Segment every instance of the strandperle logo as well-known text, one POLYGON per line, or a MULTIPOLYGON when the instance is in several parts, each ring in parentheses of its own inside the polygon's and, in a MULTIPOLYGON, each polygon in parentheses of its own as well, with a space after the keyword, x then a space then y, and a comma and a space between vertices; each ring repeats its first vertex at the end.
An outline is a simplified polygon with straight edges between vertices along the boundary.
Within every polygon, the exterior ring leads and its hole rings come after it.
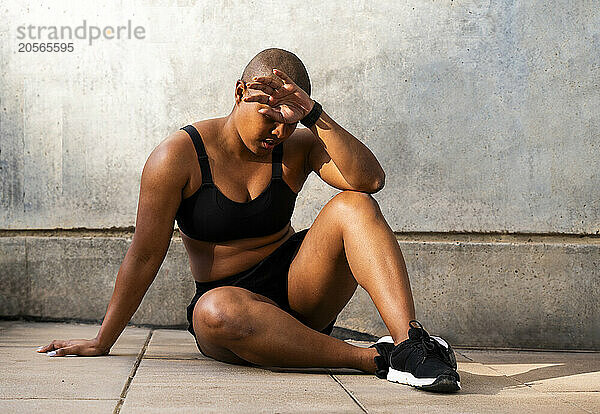
POLYGON ((88 40, 89 45, 98 40, 111 40, 116 39, 118 40, 145 39, 145 28, 142 26, 133 26, 131 20, 127 20, 127 25, 107 25, 102 27, 94 25, 87 25, 87 21, 84 19, 82 25, 76 26, 53 26, 23 25, 17 27, 17 39, 21 40, 41 42, 48 41, 62 41, 75 39, 88 40))

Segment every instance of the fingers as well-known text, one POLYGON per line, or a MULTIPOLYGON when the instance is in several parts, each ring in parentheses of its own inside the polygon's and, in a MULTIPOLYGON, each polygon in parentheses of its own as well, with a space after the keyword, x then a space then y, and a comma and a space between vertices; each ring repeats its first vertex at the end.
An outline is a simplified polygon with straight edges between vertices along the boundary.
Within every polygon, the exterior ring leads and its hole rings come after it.
POLYGON ((289 83, 294 84, 293 80, 284 72, 278 69, 273 69, 273 72, 282 79, 285 83, 289 83))
POLYGON ((273 89, 272 87, 264 84, 258 83, 247 83, 248 89, 260 90, 264 93, 262 94, 247 95, 247 98, 251 98, 255 96, 262 96, 258 99, 244 99, 245 102, 251 101, 249 102, 255 101, 268 104, 272 106, 287 99, 288 95, 293 94, 293 91, 286 90, 284 87, 278 90, 273 89))
POLYGON ((61 348, 60 348, 55 351, 48 353, 48 356, 64 356, 74 354, 78 354, 80 346, 78 345, 73 345, 61 348))
POLYGON ((38 347, 37 352, 46 352, 46 355, 52 357, 57 356, 76 355, 87 356, 108 355, 110 348, 107 349, 98 347, 97 341, 94 339, 90 340, 86 339, 73 339, 66 341, 56 340, 46 346, 38 347))
POLYGON ((45 352, 49 356, 64 356, 78 351, 80 345, 71 345, 70 341, 58 340, 54 340, 48 345, 39 347, 36 351, 40 353, 45 352))
POLYGON ((253 89, 260 90, 264 92, 269 95, 273 95, 276 92, 274 88, 268 85, 258 82, 250 82, 245 85, 250 89, 253 89))
POLYGON ((275 99, 268 95, 262 94, 255 94, 257 95, 248 96, 244 97, 243 100, 245 102, 257 102, 263 104, 269 105, 274 103, 275 99))
POLYGON ((36 352, 47 352, 55 350, 63 347, 66 346, 68 341, 60 340, 54 340, 48 345, 37 348, 36 352))
POLYGON ((268 116, 277 122, 285 123, 285 120, 283 116, 280 111, 277 111, 270 107, 268 108, 262 108, 258 110, 258 112, 264 115, 268 116))
POLYGON ((274 89, 276 89, 281 88, 284 84, 280 79, 273 77, 260 76, 256 77, 253 77, 252 80, 254 82, 259 82, 267 85, 274 89))

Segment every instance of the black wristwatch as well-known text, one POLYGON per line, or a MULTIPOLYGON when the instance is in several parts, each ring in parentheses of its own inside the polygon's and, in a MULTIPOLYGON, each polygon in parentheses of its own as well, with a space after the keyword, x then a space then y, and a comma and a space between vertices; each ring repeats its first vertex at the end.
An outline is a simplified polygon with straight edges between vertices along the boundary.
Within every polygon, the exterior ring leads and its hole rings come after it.
POLYGON ((322 111, 322 106, 316 101, 314 101, 314 104, 312 110, 303 118, 300 121, 303 125, 309 128, 310 128, 314 125, 321 115, 322 111))

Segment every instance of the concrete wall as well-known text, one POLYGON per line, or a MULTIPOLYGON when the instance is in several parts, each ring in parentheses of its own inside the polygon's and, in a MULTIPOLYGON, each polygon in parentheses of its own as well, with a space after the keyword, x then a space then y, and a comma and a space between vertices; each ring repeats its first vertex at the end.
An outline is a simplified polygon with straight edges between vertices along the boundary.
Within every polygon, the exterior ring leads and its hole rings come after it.
MULTIPOLYGON (((600 347, 598 313, 591 304, 599 301, 600 218, 600 110, 600 9, 596 1, 515 2, 509 1, 304 2, 300 5, 269 1, 258 3, 233 0, 220 2, 173 1, 135 2, 5 2, 0 40, 0 221, 3 270, 5 299, 0 304, 0 314, 64 315, 37 297, 64 297, 102 282, 105 296, 128 245, 127 236, 112 237, 107 228, 128 229, 134 226, 141 171, 149 152, 172 131, 195 120, 225 115, 231 110, 234 84, 246 63, 257 51, 274 46, 294 51, 305 63, 313 81, 313 95, 333 118, 369 146, 387 171, 387 186, 376 196, 390 225, 399 236, 411 275, 420 316, 431 326, 462 344, 509 346, 600 347), (19 53, 18 26, 80 26, 85 18, 88 26, 143 25, 145 39, 75 41, 73 53, 19 53), (67 262, 51 259, 68 253, 78 260, 99 260, 108 267, 70 277, 67 262), (93 228, 92 239, 62 229, 93 228), (478 337, 492 325, 496 331, 484 339, 478 337), (512 233, 510 241, 488 235, 512 233)), ((336 192, 311 176, 299 197, 293 223, 297 229, 309 226, 324 203, 336 192)), ((340 322, 379 334, 382 326, 373 307, 365 307, 364 292, 355 297, 340 322)), ((187 263, 169 262, 178 282, 163 286, 177 290, 184 279, 191 283, 187 263)), ((108 297, 98 297, 89 314, 77 309, 92 319, 101 317, 108 297)), ((139 320, 161 323, 180 319, 163 319, 156 305, 139 320)))

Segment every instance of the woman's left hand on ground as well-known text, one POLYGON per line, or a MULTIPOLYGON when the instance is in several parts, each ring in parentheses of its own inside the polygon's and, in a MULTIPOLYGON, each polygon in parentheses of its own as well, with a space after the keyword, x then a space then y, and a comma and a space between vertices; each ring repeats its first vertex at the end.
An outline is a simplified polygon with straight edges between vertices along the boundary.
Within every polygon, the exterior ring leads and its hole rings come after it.
POLYGON ((247 83, 248 88, 262 91, 264 93, 247 96, 242 99, 246 102, 258 102, 264 104, 269 105, 269 108, 261 108, 258 112, 268 116, 278 122, 285 123, 295 123, 299 121, 309 113, 313 106, 314 102, 303 89, 296 85, 290 77, 279 69, 272 69, 275 76, 271 77, 261 76, 252 78, 252 81, 247 83))
POLYGON ((97 339, 72 339, 70 340, 54 340, 49 345, 41 346, 37 349, 37 352, 42 353, 46 352, 48 356, 63 356, 70 355, 93 356, 107 355, 111 349, 101 348, 97 339))

